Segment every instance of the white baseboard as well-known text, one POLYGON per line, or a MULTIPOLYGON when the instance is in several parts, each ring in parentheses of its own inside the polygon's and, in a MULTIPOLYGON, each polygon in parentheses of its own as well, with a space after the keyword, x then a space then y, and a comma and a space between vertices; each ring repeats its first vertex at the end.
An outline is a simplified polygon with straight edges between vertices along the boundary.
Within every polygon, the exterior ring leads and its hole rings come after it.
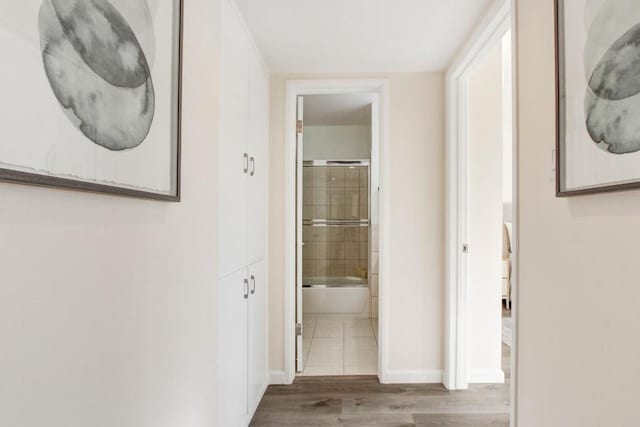
POLYGON ((501 384, 505 382, 505 378, 503 370, 497 369, 499 370, 468 370, 468 383, 481 384, 501 384))
POLYGON ((443 370, 390 370, 381 375, 380 378, 381 383, 386 384, 441 384, 443 380, 443 370))
POLYGON ((286 377, 286 375, 284 371, 270 371, 269 374, 269 384, 272 385, 282 385, 287 384, 286 377))

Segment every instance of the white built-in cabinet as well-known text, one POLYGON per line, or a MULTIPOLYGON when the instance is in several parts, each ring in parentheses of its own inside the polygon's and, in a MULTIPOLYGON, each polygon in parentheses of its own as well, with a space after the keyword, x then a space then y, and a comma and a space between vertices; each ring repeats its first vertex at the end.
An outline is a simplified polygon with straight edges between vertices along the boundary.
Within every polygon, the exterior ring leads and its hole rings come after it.
POLYGON ((218 426, 237 427, 248 425, 268 385, 268 335, 267 324, 268 295, 266 259, 267 251, 268 142, 269 136, 269 73, 245 23, 232 0, 223 0, 221 8, 220 107, 219 194, 219 238, 218 347, 218 426))

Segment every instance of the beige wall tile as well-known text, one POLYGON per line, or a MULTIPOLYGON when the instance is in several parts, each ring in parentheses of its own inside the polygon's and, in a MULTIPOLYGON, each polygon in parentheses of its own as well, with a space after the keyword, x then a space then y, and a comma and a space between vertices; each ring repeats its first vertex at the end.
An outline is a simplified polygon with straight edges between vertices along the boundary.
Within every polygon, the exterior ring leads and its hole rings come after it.
POLYGON ((328 268, 328 275, 332 277, 341 277, 345 276, 345 262, 343 261, 338 260, 334 260, 329 263, 328 268))
POLYGON ((375 319, 379 318, 378 317, 379 308, 378 297, 374 297, 372 298, 371 311, 371 317, 375 319))
POLYGON ((345 168, 341 167, 331 167, 328 172, 329 176, 328 177, 330 185, 332 189, 343 189, 345 186, 345 168))
MULTIPOLYGON (((377 297, 378 296, 379 282, 378 275, 376 274, 371 274, 369 278, 371 296, 373 297, 377 297)), ((373 300, 372 303, 373 305, 373 300)))
POLYGON ((337 242, 329 242, 328 251, 328 258, 332 260, 345 260, 345 241, 339 241, 337 242))
POLYGON ((314 215, 314 219, 327 219, 329 216, 329 207, 326 205, 314 205, 313 210, 314 215))
POLYGON ((348 187, 359 187, 360 185, 360 169, 362 168, 347 168, 345 174, 345 186, 348 187))
POLYGON ((360 244, 362 243, 355 241, 347 241, 343 244, 345 244, 345 258, 351 260, 358 260, 361 258, 360 251, 360 244))

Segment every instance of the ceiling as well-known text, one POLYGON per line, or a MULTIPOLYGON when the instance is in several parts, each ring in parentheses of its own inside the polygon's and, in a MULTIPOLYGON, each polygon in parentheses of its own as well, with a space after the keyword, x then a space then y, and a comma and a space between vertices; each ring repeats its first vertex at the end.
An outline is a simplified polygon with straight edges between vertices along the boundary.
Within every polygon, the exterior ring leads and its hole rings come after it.
POLYGON ((370 94, 341 94, 337 95, 309 95, 304 97, 304 123, 308 126, 340 126, 357 125, 366 126, 371 125, 371 106, 372 100, 370 94))
POLYGON ((494 0, 236 0, 249 25, 273 73, 327 73, 443 71, 494 0))

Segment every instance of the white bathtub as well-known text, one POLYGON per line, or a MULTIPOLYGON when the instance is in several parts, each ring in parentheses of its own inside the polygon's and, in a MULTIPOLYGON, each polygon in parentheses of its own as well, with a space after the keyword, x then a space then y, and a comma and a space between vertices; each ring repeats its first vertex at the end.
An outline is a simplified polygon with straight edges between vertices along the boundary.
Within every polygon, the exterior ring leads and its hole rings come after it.
POLYGON ((323 278, 306 278, 302 292, 303 302, 303 311, 305 315, 340 315, 346 318, 370 318, 370 291, 366 281, 357 277, 323 278))

